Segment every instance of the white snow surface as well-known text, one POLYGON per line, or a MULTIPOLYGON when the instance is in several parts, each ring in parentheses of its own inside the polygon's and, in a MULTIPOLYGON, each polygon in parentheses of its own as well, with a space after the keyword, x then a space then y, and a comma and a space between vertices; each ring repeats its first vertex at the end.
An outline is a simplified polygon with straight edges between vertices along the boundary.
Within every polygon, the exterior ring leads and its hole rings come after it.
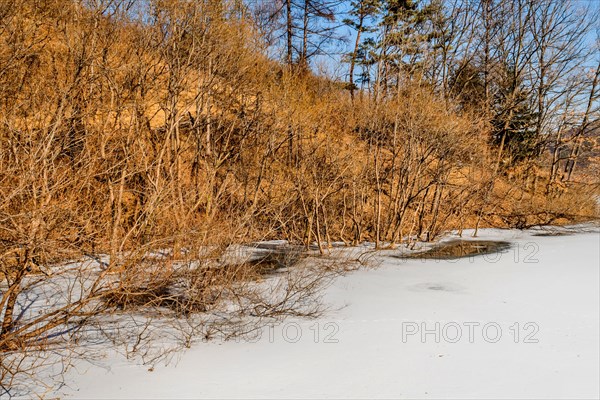
POLYGON ((179 357, 178 362, 149 368, 126 360, 115 353, 99 363, 80 362, 67 376, 67 384, 58 395, 64 398, 506 398, 599 398, 600 230, 593 228, 586 231, 564 236, 534 236, 541 231, 482 230, 477 239, 511 241, 512 249, 499 254, 450 260, 409 260, 392 257, 396 251, 385 251, 376 255, 381 264, 378 268, 355 271, 337 279, 326 291, 325 300, 331 309, 318 320, 288 319, 279 326, 267 327, 259 340, 197 343, 179 357))

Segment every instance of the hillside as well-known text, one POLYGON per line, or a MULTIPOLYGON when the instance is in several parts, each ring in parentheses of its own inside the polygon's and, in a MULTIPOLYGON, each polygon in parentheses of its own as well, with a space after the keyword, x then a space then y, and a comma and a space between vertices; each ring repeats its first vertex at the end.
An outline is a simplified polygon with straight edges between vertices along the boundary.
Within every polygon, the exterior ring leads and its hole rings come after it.
MULTIPOLYGON (((35 366, 45 358, 34 352, 78 341, 88 325, 101 326, 105 316, 139 315, 187 320, 183 341, 216 332, 232 337, 244 331, 245 318, 256 317, 259 322, 288 315, 313 315, 302 308, 318 300, 320 287, 333 276, 364 262, 360 259, 330 261, 327 255, 333 247, 373 242, 375 250, 409 247, 435 240, 447 232, 490 227, 523 229, 546 224, 564 224, 597 219, 599 187, 579 176, 594 176, 598 164, 597 71, 584 80, 536 81, 539 71, 557 72, 564 64, 545 64, 532 38, 542 37, 542 32, 496 32, 486 45, 496 57, 485 61, 454 43, 463 39, 446 33, 461 31, 483 47, 481 31, 466 22, 450 31, 453 11, 470 18, 480 18, 473 8, 446 9, 447 3, 375 2, 373 7, 354 9, 360 2, 346 3, 346 26, 357 32, 355 45, 338 61, 331 47, 343 42, 330 24, 341 22, 330 2, 303 3, 283 2, 278 10, 254 2, 209 0, 126 1, 18 0, 0 4, 0 350, 0 384, 20 374, 36 377, 35 366), (549 137, 587 120, 594 121, 582 136, 581 151, 569 151, 554 164, 546 146, 549 137), (266 240, 285 241, 285 246, 256 260, 230 254, 266 240), (346 72, 337 76, 319 72, 317 57, 328 53, 346 72), (32 293, 51 293, 45 312, 33 313, 28 306, 32 293), (283 298, 272 297, 262 285, 274 274, 278 276, 283 298), (557 174, 565 161, 575 164, 573 179, 557 174), (31 369, 17 367, 35 353, 31 369), (531 52, 526 58, 504 46, 531 52), (190 320, 212 316, 194 326, 190 320)), ((535 2, 496 4, 496 21, 519 15, 534 18, 544 16, 525 7, 543 7, 535 2)), ((567 45, 552 59, 567 63, 573 74, 587 67, 586 60, 566 57, 577 49, 567 45)), ((569 34, 574 47, 584 26, 570 19, 552 18, 569 34)), ((140 338, 135 351, 146 346, 143 326, 135 326, 132 332, 110 339, 130 347, 131 336, 140 338)), ((496 29, 534 29, 545 24, 515 24, 495 24, 496 29)), ((561 5, 546 10, 577 18, 561 5)))

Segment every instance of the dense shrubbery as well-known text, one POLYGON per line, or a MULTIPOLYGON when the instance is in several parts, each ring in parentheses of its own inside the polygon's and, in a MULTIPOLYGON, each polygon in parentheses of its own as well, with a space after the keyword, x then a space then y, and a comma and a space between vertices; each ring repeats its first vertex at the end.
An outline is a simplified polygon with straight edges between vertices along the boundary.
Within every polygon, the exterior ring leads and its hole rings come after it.
MULTIPOLYGON (((335 80, 315 76, 305 69, 287 67, 268 58, 257 30, 239 3, 174 1, 146 4, 139 1, 127 9, 125 3, 113 2, 104 8, 63 0, 34 1, 20 0, 0 5, 0 267, 2 326, 0 330, 0 351, 21 349, 36 343, 56 327, 74 320, 83 321, 99 312, 137 305, 164 307, 170 303, 178 315, 205 310, 223 293, 210 288, 230 287, 233 283, 256 279, 258 269, 251 266, 210 269, 229 245, 264 239, 284 239, 307 247, 316 242, 322 253, 333 240, 350 244, 373 240, 378 247, 416 240, 431 240, 445 230, 487 225, 520 227, 594 217, 593 190, 572 188, 547 195, 547 178, 534 163, 516 163, 499 168, 494 124, 459 101, 439 96, 429 84, 408 80, 393 94, 375 96, 355 89, 354 97, 335 80), (23 321, 16 315, 19 297, 27 290, 29 275, 53 277, 53 266, 62 261, 108 254, 106 268, 79 298, 38 319, 23 321), (207 268, 183 275, 172 270, 178 259, 198 261, 207 268), (174 296, 164 286, 186 284, 188 297, 174 296), (148 253, 169 248, 167 259, 147 258, 148 253)), ((312 291, 317 285, 311 282, 295 289, 312 291)), ((506 149, 513 149, 514 141, 506 141, 506 149)))

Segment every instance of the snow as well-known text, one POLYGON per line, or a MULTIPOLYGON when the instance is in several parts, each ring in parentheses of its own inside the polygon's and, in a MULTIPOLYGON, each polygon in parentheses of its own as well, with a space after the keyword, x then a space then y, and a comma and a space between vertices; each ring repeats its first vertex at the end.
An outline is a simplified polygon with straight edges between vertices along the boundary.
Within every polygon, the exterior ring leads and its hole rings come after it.
POLYGON ((287 319, 282 325, 266 327, 261 337, 246 341, 198 343, 181 355, 177 363, 150 369, 113 354, 99 364, 80 362, 67 376, 67 385, 59 394, 66 398, 363 398, 599 398, 600 230, 590 228, 583 232, 562 236, 535 236, 542 231, 482 230, 477 239, 511 241, 511 249, 499 254, 450 260, 401 259, 392 256, 399 251, 385 251, 376 256, 380 264, 378 268, 355 271, 337 279, 324 295, 331 310, 317 320, 287 319), (430 331, 422 338, 423 328, 430 331))

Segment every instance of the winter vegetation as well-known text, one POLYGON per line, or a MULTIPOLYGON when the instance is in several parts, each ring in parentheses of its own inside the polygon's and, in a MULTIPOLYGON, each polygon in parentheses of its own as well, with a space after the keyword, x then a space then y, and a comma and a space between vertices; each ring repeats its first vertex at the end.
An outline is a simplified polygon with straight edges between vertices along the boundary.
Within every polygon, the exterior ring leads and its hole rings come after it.
POLYGON ((576 223, 598 219, 600 143, 600 16, 593 2, 553 0, 13 0, 0 3, 0 396, 42 392, 61 380, 62 368, 100 342, 152 363, 199 340, 245 336, 287 316, 315 317, 323 313, 322 288, 346 271, 371 264, 372 253, 357 245, 369 242, 376 251, 413 251, 451 231, 477 237, 482 228, 525 228, 576 223), (173 348, 160 345, 166 334, 173 348))
POLYGON ((507 252, 451 260, 398 258, 397 251, 377 251, 378 268, 353 272, 337 279, 324 293, 331 310, 317 319, 288 318, 285 322, 268 324, 260 334, 229 341, 214 340, 196 344, 167 366, 134 364, 111 350, 102 361, 93 363, 79 362, 66 374, 64 387, 58 392, 66 398, 271 398, 295 399, 299 398, 468 399, 592 399, 600 395, 600 330, 600 254, 598 250, 599 230, 581 226, 562 230, 511 230, 481 229, 478 238, 462 237, 462 241, 501 240, 512 243, 507 252))

